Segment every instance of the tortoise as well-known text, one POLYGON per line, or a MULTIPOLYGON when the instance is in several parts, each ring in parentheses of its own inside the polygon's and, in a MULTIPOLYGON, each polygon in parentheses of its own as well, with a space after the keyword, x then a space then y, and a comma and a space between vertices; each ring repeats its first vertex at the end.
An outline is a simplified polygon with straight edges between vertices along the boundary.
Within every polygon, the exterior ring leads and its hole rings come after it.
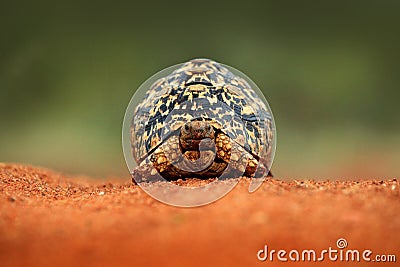
POLYGON ((272 160, 274 133, 274 125, 273 118, 266 105, 245 79, 234 74, 226 67, 221 64, 209 59, 194 59, 185 63, 168 75, 157 80, 149 89, 143 99, 137 106, 134 112, 130 130, 131 144, 133 156, 138 165, 132 172, 133 182, 150 181, 164 179, 171 181, 183 178, 194 177, 204 179, 216 177, 261 176, 265 174, 272 175, 269 171, 272 160))

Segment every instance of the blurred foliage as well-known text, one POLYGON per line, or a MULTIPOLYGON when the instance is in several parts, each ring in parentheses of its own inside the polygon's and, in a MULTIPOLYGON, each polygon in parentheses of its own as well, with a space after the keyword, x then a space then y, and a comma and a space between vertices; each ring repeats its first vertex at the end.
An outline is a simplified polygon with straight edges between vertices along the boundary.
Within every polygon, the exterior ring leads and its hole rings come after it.
POLYGON ((165 67, 199 57, 211 58, 241 70, 254 80, 264 92, 274 113, 278 130, 278 144, 274 172, 279 176, 299 175, 303 177, 335 177, 348 174, 362 176, 369 175, 394 176, 400 157, 399 99, 400 95, 399 55, 400 39, 400 2, 396 1, 231 1, 182 1, 148 1, 123 3, 115 1, 2 1, 0 8, 0 161, 15 161, 42 165, 73 173, 79 172, 98 176, 127 174, 121 148, 121 127, 125 109, 136 88, 151 75, 165 67))

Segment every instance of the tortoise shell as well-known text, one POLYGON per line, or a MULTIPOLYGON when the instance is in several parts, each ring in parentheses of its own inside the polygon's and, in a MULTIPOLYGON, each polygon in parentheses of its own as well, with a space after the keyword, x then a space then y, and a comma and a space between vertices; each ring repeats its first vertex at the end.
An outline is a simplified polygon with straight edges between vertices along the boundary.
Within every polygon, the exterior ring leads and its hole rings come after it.
POLYGON ((131 126, 131 141, 133 153, 135 160, 139 164, 170 136, 178 131, 186 123, 193 120, 209 120, 213 127, 223 132, 254 156, 258 160, 262 158, 270 158, 273 145, 273 131, 274 127, 271 113, 264 102, 245 79, 234 74, 226 67, 214 61, 207 59, 195 59, 185 63, 168 75, 156 81, 149 89, 143 99, 135 109, 131 126))

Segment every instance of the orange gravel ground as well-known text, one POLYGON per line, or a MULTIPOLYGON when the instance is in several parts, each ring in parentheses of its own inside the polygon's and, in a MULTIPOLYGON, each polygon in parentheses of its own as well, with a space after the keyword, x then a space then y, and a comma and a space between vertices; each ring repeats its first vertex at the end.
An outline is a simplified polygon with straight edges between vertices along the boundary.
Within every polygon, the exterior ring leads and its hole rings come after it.
POLYGON ((104 181, 70 177, 45 169, 26 166, 0 163, 0 266, 255 266, 288 266, 288 262, 269 261, 261 262, 256 257, 257 251, 268 245, 269 249, 301 250, 308 249, 321 250, 331 248, 336 249, 336 239, 345 238, 348 243, 347 249, 372 250, 374 254, 395 254, 397 263, 358 262, 354 263, 325 261, 321 262, 296 262, 295 266, 398 266, 400 259, 400 188, 399 180, 325 181, 303 181, 284 182, 277 179, 267 179, 259 190, 253 193, 247 192, 249 181, 244 178, 233 191, 217 202, 200 208, 177 208, 160 203, 148 196, 137 186, 130 183, 129 175, 122 180, 104 181))

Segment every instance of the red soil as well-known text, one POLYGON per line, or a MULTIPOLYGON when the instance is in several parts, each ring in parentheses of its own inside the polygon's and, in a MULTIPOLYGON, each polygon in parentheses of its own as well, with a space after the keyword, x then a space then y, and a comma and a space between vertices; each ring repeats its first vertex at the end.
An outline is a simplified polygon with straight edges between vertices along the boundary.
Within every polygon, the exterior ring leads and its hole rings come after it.
MULTIPOLYGON (((182 266, 263 266, 288 265, 288 262, 270 261, 260 262, 255 254, 267 244, 269 249, 299 250, 312 249, 319 251, 330 247, 337 249, 336 240, 344 237, 348 243, 347 249, 373 250, 372 258, 377 254, 394 254, 400 262, 400 185, 398 180, 326 181, 302 181, 284 182, 277 179, 267 179, 255 193, 248 193, 249 180, 242 180, 234 190, 217 202, 198 208, 177 208, 160 203, 145 194, 138 186, 131 184, 128 176, 123 180, 107 182, 80 178, 67 177, 49 170, 20 165, 0 164, 0 266, 182 266)), ((327 258, 322 262, 296 262, 297 266, 354 266, 394 266, 398 263, 346 262, 331 262, 327 258)))

